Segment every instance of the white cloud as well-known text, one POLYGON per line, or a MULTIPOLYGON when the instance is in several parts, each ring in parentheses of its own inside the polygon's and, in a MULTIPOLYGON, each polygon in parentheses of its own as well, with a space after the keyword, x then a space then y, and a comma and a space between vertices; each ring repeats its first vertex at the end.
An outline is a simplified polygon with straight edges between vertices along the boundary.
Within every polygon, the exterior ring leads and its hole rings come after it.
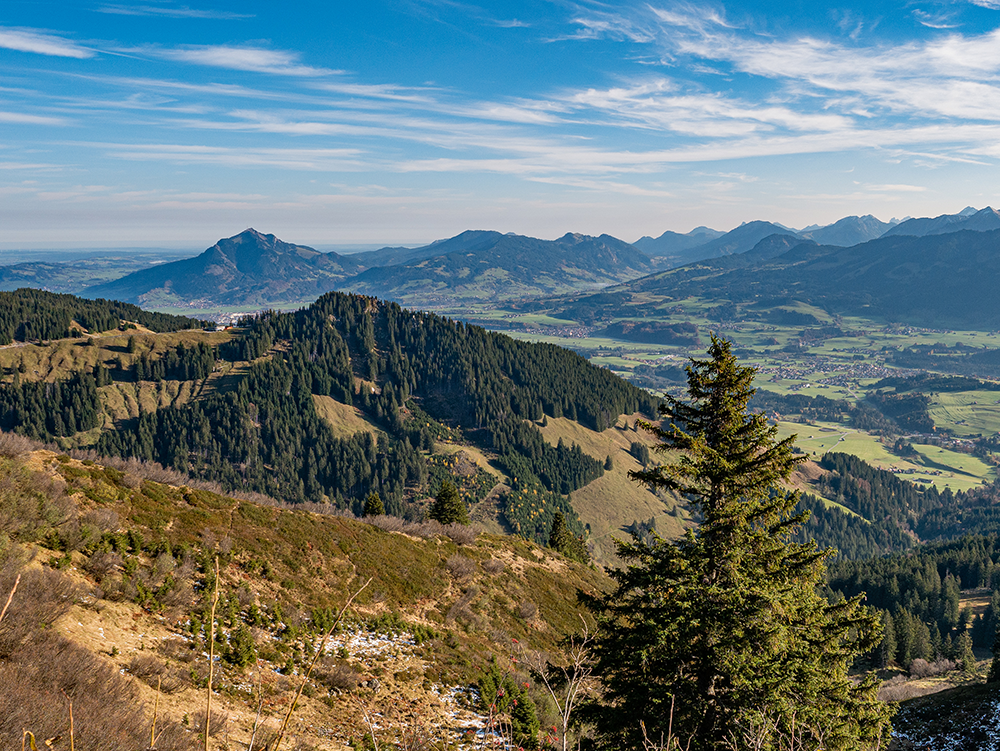
POLYGON ((262 166, 309 171, 353 171, 362 166, 356 158, 360 152, 354 149, 299 149, 277 148, 235 148, 195 145, 169 144, 138 144, 85 143, 76 145, 100 149, 109 156, 127 160, 152 161, 165 161, 179 163, 206 164, 235 167, 262 166))
POLYGON ((116 15, 143 16, 152 16, 176 18, 227 20, 237 20, 253 18, 254 14, 247 14, 225 11, 192 9, 186 6, 174 7, 168 7, 145 5, 132 5, 108 4, 95 8, 97 12, 116 15))
POLYGON ((33 30, 0 27, 0 48, 46 55, 82 59, 94 57, 95 52, 64 38, 33 30))
POLYGON ((190 46, 174 48, 145 47, 129 51, 177 62, 236 70, 294 76, 323 76, 342 72, 327 69, 311 67, 301 64, 297 53, 258 47, 216 45, 214 46, 190 46))
POLYGON ((17 112, 8 112, 0 111, 0 123, 61 126, 66 125, 67 121, 63 118, 31 115, 17 112))

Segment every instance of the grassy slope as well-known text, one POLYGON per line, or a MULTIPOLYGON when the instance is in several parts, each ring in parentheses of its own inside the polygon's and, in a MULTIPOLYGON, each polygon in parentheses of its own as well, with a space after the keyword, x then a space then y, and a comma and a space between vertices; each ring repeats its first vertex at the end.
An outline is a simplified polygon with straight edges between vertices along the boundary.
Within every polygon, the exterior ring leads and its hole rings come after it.
POLYGON ((993 391, 968 391, 953 393, 940 393, 932 396, 929 411, 936 426, 950 428, 958 436, 990 435, 1000 430, 1000 393, 993 391))
MULTIPOLYGON (((116 528, 139 534, 146 542, 168 542, 175 550, 185 545, 195 552, 218 545, 223 551, 223 589, 263 608, 278 600, 289 622, 296 622, 318 607, 339 608, 354 589, 371 576, 373 584, 358 598, 349 620, 359 640, 385 639, 365 625, 373 618, 388 615, 411 630, 417 623, 433 629, 437 636, 419 645, 391 639, 379 654, 370 655, 345 637, 337 637, 353 669, 382 683, 378 695, 362 689, 333 694, 313 680, 292 725, 302 741, 317 749, 342 749, 347 737, 364 731, 359 709, 383 713, 389 725, 422 722, 440 735, 456 732, 456 709, 442 702, 435 686, 468 685, 494 654, 503 661, 513 642, 554 652, 561 637, 580 627, 577 591, 599 592, 610 584, 603 574, 519 539, 482 535, 471 544, 458 544, 444 536, 423 539, 381 529, 354 519, 272 507, 161 483, 38 450, 26 458, 0 459, 0 476, 4 477, 4 508, 33 513, 32 498, 47 494, 61 497, 71 519, 117 518, 116 528)), ((201 673, 200 645, 188 644, 183 629, 203 576, 195 570, 190 586, 182 579, 177 591, 189 593, 159 615, 122 600, 82 599, 58 625, 59 630, 127 673, 135 660, 154 658, 177 685, 160 702, 161 723, 193 717, 205 698, 187 676, 201 673)), ((230 740, 245 739, 254 709, 251 674, 219 665, 217 707, 231 715, 230 740)), ((264 663, 265 715, 274 728, 299 680, 273 672, 285 658, 274 656, 264 663)), ((82 574, 90 568, 85 552, 73 552, 72 575, 89 589, 95 585, 82 574)), ((286 639, 274 642, 266 632, 254 630, 262 656, 275 646, 287 656, 286 639)), ((123 557, 138 564, 139 571, 154 570, 160 559, 130 554, 123 557)), ((26 542, 32 535, 4 514, 1 525, 26 542)), ((40 559, 53 560, 59 555, 40 548, 40 559)), ((143 697, 151 705, 154 691, 144 684, 143 697)), ((101 587, 115 593, 114 574, 101 587)), ((35 531, 36 538, 46 537, 44 525, 35 531)))
POLYGON ((546 426, 539 428, 548 442, 555 446, 561 438, 568 444, 577 443, 586 454, 603 461, 608 456, 612 456, 613 468, 598 479, 571 494, 571 501, 582 521, 590 525, 594 561, 607 566, 616 562, 614 538, 628 539, 622 528, 637 520, 642 521, 655 517, 658 532, 666 538, 678 538, 684 530, 684 517, 674 517, 675 504, 672 499, 662 500, 643 486, 630 480, 627 475, 629 471, 641 469, 641 465, 628 452, 632 441, 640 441, 652 446, 654 442, 648 434, 630 427, 621 429, 625 425, 633 426, 637 415, 620 417, 617 425, 599 434, 565 418, 548 418, 546 426))
POLYGON ((231 338, 231 332, 208 332, 197 330, 159 334, 145 333, 138 331, 123 333, 116 330, 91 337, 58 340, 44 344, 17 344, 0 347, 0 370, 5 381, 13 378, 13 370, 23 362, 26 367, 21 379, 52 381, 68 378, 74 371, 92 368, 99 361, 108 366, 113 366, 119 361, 130 364, 143 352, 151 352, 158 356, 182 343, 187 345, 204 342, 214 346, 231 338), (134 337, 138 345, 137 351, 134 355, 127 352, 128 338, 134 337))
POLYGON ((347 438, 359 432, 366 431, 376 436, 383 431, 366 417, 359 409, 339 402, 328 396, 313 395, 313 400, 318 413, 330 426, 337 438, 347 438))

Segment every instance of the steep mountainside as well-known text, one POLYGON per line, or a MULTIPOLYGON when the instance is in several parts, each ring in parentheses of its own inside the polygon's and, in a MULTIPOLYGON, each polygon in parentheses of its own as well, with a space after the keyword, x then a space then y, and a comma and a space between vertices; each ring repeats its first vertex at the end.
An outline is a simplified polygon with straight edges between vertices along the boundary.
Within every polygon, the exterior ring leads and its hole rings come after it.
POLYGON ((339 281, 357 270, 357 263, 349 257, 331 253, 325 254, 308 247, 290 244, 251 228, 233 237, 221 240, 199 256, 142 270, 108 283, 88 288, 82 293, 88 297, 104 297, 151 305, 166 305, 197 301, 213 304, 261 306, 278 301, 308 300, 334 288, 339 281))
POLYGON ((552 242, 518 235, 485 234, 459 250, 400 265, 370 269, 345 282, 341 288, 370 295, 401 301, 411 305, 430 306, 469 300, 483 301, 521 298, 603 286, 639 276, 651 270, 649 258, 629 244, 606 235, 596 237, 568 234, 552 242))

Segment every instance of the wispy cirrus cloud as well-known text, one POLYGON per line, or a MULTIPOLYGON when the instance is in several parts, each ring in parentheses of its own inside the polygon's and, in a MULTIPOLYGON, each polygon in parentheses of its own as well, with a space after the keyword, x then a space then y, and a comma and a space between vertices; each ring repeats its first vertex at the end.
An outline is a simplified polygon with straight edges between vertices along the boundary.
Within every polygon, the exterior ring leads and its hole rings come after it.
POLYGON ((18 112, 8 112, 0 111, 0 123, 35 125, 40 125, 63 126, 68 124, 66 118, 34 115, 18 112))
MULTIPOLYGON (((751 26, 731 23, 720 6, 675 3, 590 11, 596 20, 586 25, 587 35, 629 40, 650 48, 659 64, 672 69, 673 78, 634 80, 615 87, 569 92, 555 97, 572 105, 575 117, 584 117, 588 110, 608 124, 700 138, 705 151, 713 152, 712 140, 733 139, 723 150, 735 146, 747 156, 766 144, 768 149, 783 143, 795 151, 804 143, 813 142, 819 151, 828 150, 832 137, 857 133, 881 135, 880 144, 887 145, 897 138, 910 145, 912 134, 923 131, 934 148, 981 153, 985 144, 969 138, 971 123, 1000 123, 1000 29, 974 34, 947 31, 951 11, 920 15, 919 21, 942 32, 909 41, 864 43, 865 20, 853 15, 839 17, 840 38, 802 33, 790 34, 758 33, 751 26), (934 131, 912 126, 936 124, 934 131), (712 77, 706 75, 705 65, 711 65, 712 77)), ((982 0, 999 7, 1000 0, 982 0)))
POLYGON ((105 4, 94 9, 96 12, 113 15, 146 16, 192 19, 227 20, 239 20, 253 18, 255 14, 248 14, 216 10, 193 9, 187 6, 174 6, 105 4))
POLYGON ((202 145, 165 144, 95 143, 79 143, 75 146, 97 149, 109 156, 125 160, 142 161, 164 161, 182 164, 203 164, 234 167, 263 166, 306 171, 354 171, 363 165, 357 158, 362 153, 355 149, 236 148, 202 145))
POLYGON ((42 31, 31 29, 0 27, 0 48, 46 55, 82 59, 91 58, 96 54, 94 50, 85 47, 65 38, 42 31))
POLYGON ((262 47, 219 45, 191 45, 180 47, 168 48, 149 46, 124 51, 175 62, 242 71, 301 77, 319 77, 342 73, 342 71, 314 67, 302 64, 298 53, 262 47))

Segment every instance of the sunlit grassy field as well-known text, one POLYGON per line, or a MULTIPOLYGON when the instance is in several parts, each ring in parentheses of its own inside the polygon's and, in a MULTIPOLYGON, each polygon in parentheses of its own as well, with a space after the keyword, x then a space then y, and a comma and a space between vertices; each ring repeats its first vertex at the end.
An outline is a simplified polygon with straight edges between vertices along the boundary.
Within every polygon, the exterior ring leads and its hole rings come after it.
POLYGON ((990 435, 1000 430, 1000 391, 967 391, 954 393, 940 393, 932 396, 929 411, 936 426, 949 428, 958 436, 990 435))

